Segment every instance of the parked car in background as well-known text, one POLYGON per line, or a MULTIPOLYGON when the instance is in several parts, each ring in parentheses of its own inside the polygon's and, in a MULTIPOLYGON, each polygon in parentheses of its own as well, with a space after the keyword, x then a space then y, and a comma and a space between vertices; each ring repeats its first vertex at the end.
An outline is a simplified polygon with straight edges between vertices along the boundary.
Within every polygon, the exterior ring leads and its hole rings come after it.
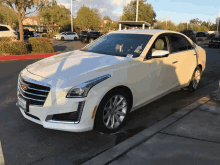
POLYGON ((41 125, 45 128, 67 131, 79 132, 92 130, 94 127, 102 132, 111 133, 118 131, 124 124, 129 113, 180 88, 186 87, 191 91, 196 90, 206 66, 206 51, 201 47, 192 42, 189 38, 179 32, 160 30, 123 30, 111 32, 104 36, 87 45, 82 49, 64 53, 41 60, 28 66, 21 71, 18 77, 18 81, 17 94, 18 100, 17 104, 23 116, 29 120, 41 125))
POLYGON ((41 37, 39 33, 33 32, 34 33, 34 37, 41 37))
POLYGON ((11 26, 3 24, 0 24, 0 36, 5 37, 15 37, 13 38, 18 39, 18 33, 12 28, 11 27, 11 26))
POLYGON ((216 37, 212 38, 209 42, 209 47, 220 47, 220 37, 216 37))
POLYGON ((84 36, 88 34, 88 31, 81 31, 79 35, 79 40, 81 40, 82 41, 84 37, 84 36))
POLYGON ((187 36, 195 43, 197 43, 196 36, 197 32, 196 34, 196 31, 192 30, 185 30, 180 32, 184 34, 187 36))
POLYGON ((87 33, 82 36, 81 41, 85 43, 89 42, 90 43, 94 41, 96 39, 103 35, 104 34, 98 31, 88 31, 87 33))
POLYGON ((77 33, 75 32, 63 32, 59 34, 54 36, 54 39, 57 40, 63 40, 61 41, 68 40, 75 40, 75 41, 79 39, 79 37, 77 33))
POLYGON ((209 35, 209 33, 205 31, 201 31, 197 33, 196 36, 197 37, 208 37, 209 35))

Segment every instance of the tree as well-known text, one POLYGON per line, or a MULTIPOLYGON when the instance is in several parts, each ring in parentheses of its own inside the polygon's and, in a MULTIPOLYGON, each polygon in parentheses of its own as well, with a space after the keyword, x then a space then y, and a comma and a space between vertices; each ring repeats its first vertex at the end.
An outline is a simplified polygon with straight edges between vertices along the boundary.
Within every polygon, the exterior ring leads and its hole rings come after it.
POLYGON ((101 15, 98 9, 94 8, 92 9, 91 9, 99 19, 101 19, 101 15))
POLYGON ((32 9, 30 8, 36 7, 36 8, 44 3, 46 3, 49 1, 45 0, 47 1, 39 0, 0 0, 0 3, 5 4, 9 7, 10 7, 14 14, 17 16, 19 25, 20 36, 20 40, 23 41, 23 27, 22 22, 27 14, 31 13, 33 12, 26 13, 27 8, 28 9, 32 9))
POLYGON ((104 15, 103 20, 107 20, 112 21, 110 17, 109 16, 105 16, 104 15))
MULTIPOLYGON (((152 5, 148 3, 146 5, 147 0, 139 0, 138 9, 138 21, 145 21, 150 24, 152 25, 154 22, 156 15, 155 11, 153 9, 152 5)), ((133 0, 135 1, 131 1, 128 5, 124 7, 123 12, 123 14, 121 18, 122 21, 135 21, 136 19, 136 6, 137 0, 133 0)))
POLYGON ((187 28, 187 24, 185 23, 179 23, 176 28, 176 30, 180 32, 186 30, 187 28))
POLYGON ((197 25, 201 25, 202 23, 202 21, 197 18, 196 19, 192 19, 190 20, 190 24, 197 25))
POLYGON ((17 17, 8 6, 2 5, 0 3, 0 9, 1 7, 0 14, 0 22, 4 24, 10 25, 11 27, 16 28, 17 24, 18 26, 18 21, 17 17))
POLYGON ((100 19, 98 15, 91 9, 88 7, 83 6, 78 10, 77 15, 75 22, 76 21, 77 28, 78 27, 82 30, 90 29, 99 30, 100 26, 100 21, 99 21, 100 19))
POLYGON ((41 22, 46 25, 47 25, 48 30, 51 26, 56 25, 61 26, 63 27, 68 25, 69 23, 70 25, 70 17, 71 15, 70 10, 69 10, 63 5, 57 5, 57 3, 51 3, 53 4, 48 4, 42 7, 38 10, 38 16, 39 18, 43 18, 41 22))
POLYGON ((154 27, 154 29, 158 29, 169 30, 176 31, 177 29, 174 23, 170 21, 167 21, 167 27, 166 25, 166 21, 157 21, 157 22, 154 27))

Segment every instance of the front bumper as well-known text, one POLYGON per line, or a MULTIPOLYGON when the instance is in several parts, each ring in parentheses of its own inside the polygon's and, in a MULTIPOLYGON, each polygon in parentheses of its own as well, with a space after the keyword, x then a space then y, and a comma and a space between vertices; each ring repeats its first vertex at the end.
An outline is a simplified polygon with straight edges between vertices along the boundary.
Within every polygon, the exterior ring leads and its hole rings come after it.
MULTIPOLYGON (((30 102, 29 109, 28 107, 28 112, 24 111, 22 107, 17 104, 22 114, 25 118, 43 126, 45 128, 75 132, 81 132, 88 131, 93 129, 94 121, 92 118, 93 111, 99 101, 99 95, 94 96, 89 96, 85 98, 65 98, 68 92, 60 89, 56 87, 51 86, 50 90, 45 101, 43 105, 38 106, 34 105, 30 102)), ((29 76, 36 81, 36 85, 37 84, 41 83, 36 80, 38 79, 46 80, 34 75, 29 73, 29 76)), ((19 98, 22 93, 22 96, 24 91, 19 88, 17 94, 19 98)), ((26 83, 31 81, 29 80, 23 77, 26 83)), ((18 79, 18 87, 21 83, 19 83, 20 79, 18 79)), ((33 98, 29 96, 29 100, 33 98)), ((27 89, 25 92, 27 93, 27 91, 30 93, 27 89)), ((27 98, 28 96, 23 95, 27 98)), ((24 96, 22 99, 24 100, 24 96)), ((27 71, 26 74, 27 76, 27 71)))

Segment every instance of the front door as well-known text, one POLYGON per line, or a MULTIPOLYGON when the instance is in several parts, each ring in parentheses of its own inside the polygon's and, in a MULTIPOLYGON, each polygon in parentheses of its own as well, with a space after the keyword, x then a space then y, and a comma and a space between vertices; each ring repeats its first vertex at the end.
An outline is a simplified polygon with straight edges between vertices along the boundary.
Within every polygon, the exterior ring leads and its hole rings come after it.
POLYGON ((140 76, 142 76, 142 80, 141 81, 137 83, 137 88, 135 89, 140 91, 141 97, 136 103, 135 101, 135 105, 139 105, 156 98, 168 92, 173 90, 178 84, 178 78, 176 74, 176 70, 177 68, 176 66, 177 56, 173 55, 172 56, 168 54, 168 56, 167 57, 155 58, 151 57, 152 53, 156 50, 165 50, 170 51, 170 47, 169 40, 166 34, 165 35, 163 34, 164 35, 158 37, 153 44, 150 49, 147 55, 145 60, 139 65, 137 66, 140 71, 140 76))

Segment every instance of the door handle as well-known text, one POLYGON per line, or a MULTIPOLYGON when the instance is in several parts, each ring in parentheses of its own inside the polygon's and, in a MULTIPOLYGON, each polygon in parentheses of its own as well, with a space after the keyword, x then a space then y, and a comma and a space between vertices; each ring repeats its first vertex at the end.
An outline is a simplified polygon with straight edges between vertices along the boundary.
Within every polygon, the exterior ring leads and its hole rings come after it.
POLYGON ((178 62, 179 61, 173 61, 172 64, 174 64, 178 62))

